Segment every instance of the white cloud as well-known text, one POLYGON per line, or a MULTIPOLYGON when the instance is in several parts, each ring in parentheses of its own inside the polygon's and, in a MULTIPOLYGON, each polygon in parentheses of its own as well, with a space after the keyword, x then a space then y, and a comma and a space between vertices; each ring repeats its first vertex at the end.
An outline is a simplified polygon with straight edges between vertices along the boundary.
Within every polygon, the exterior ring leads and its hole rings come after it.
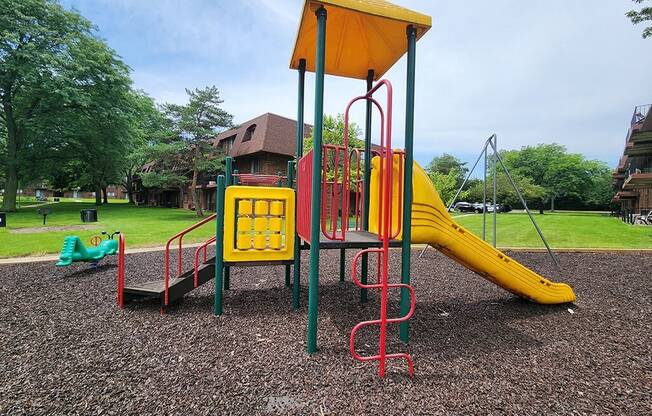
MULTIPOLYGON (((402 4, 433 16, 433 29, 418 43, 415 146, 421 161, 441 152, 472 156, 490 133, 497 132, 503 147, 512 148, 554 140, 572 150, 614 163, 619 155, 633 106, 652 101, 652 83, 647 70, 652 64, 652 41, 640 40, 641 27, 633 27, 623 14, 632 7, 630 0, 593 3, 557 0, 524 3, 513 0, 446 2, 396 0, 402 4)), ((215 84, 223 91, 226 107, 241 121, 267 111, 294 117, 296 110, 296 74, 287 67, 303 2, 299 0, 245 0, 237 2, 150 0, 104 0, 92 3, 79 0, 68 0, 99 25, 102 33, 133 68, 136 84, 161 101, 184 101, 184 89, 215 84)), ((364 82, 328 77, 326 81, 325 112, 342 112, 347 100, 364 89, 364 82)), ((386 75, 395 85, 394 143, 403 141, 405 64, 404 58, 386 75)), ((313 76, 307 76, 306 122, 312 122, 313 76)), ((353 120, 363 121, 359 110, 353 120)))

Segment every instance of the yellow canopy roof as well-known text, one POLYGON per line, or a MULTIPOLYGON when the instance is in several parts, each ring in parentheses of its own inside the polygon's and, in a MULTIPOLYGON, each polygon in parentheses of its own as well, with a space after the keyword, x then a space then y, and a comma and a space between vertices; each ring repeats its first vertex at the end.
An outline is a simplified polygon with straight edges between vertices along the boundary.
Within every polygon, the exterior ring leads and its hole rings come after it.
POLYGON ((306 0, 289 68, 298 69, 300 59, 306 59, 306 70, 314 73, 315 65, 317 20, 314 12, 321 6, 325 6, 327 13, 325 71, 328 74, 353 78, 366 79, 369 68, 375 70, 375 79, 379 79, 407 52, 406 29, 410 24, 417 28, 417 40, 432 26, 431 17, 393 4, 383 0, 306 0))

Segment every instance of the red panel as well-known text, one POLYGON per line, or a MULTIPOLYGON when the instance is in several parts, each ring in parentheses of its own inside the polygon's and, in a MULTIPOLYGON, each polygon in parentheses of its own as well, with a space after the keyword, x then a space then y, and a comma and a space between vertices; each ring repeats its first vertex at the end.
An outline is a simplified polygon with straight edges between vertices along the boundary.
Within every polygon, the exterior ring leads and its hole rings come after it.
POLYGON ((297 167, 297 206, 296 225, 297 233, 304 241, 310 241, 311 216, 312 176, 313 152, 312 150, 299 160, 297 167))

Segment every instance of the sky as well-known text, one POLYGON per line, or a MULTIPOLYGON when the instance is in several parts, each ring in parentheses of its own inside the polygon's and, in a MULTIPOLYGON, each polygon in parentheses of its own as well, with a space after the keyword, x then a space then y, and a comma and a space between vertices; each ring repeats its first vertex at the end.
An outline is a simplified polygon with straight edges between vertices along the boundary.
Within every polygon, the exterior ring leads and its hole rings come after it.
MULTIPOLYGON (((628 126, 635 105, 652 103, 652 39, 641 39, 642 26, 633 26, 623 14, 635 6, 630 0, 553 0, 530 2, 511 0, 470 0, 464 1, 394 0, 398 4, 432 16, 434 26, 417 44, 415 159, 423 164, 445 152, 472 163, 487 137, 496 132, 501 149, 517 149, 523 146, 556 142, 591 159, 601 159, 613 167, 622 153, 628 126)), ((269 111, 296 120, 296 72, 288 68, 303 1, 295 0, 61 0, 63 6, 77 10, 96 25, 98 33, 131 68, 135 85, 160 102, 185 103, 185 89, 217 85, 224 99, 223 107, 233 115, 237 124, 269 111)), ((349 99, 365 91, 364 81, 326 76, 325 113, 342 113, 349 99)), ((394 84, 393 142, 400 146, 403 142, 406 62, 404 56, 385 76, 394 84)), ((314 76, 306 75, 306 122, 313 123, 314 76)), ((362 110, 353 113, 353 120, 363 125, 362 110)))

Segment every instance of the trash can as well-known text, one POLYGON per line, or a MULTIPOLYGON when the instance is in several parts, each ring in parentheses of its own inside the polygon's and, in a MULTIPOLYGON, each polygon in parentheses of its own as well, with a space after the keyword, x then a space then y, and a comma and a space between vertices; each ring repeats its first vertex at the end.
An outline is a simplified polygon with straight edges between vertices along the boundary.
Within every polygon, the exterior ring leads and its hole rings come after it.
POLYGON ((98 221, 97 210, 95 209, 85 209, 80 211, 81 215, 81 221, 85 223, 90 222, 96 222, 98 221))
POLYGON ((4 212, 0 212, 0 227, 6 227, 6 213, 4 212))

